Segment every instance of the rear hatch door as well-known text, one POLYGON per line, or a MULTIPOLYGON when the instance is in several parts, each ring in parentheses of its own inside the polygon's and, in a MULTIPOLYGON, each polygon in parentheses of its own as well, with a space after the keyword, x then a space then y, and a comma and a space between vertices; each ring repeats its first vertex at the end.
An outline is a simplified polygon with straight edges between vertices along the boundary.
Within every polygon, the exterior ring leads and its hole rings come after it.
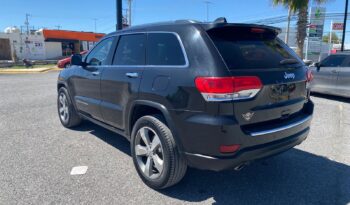
POLYGON ((234 111, 234 115, 241 126, 258 125, 262 125, 262 130, 266 123, 276 120, 290 120, 301 115, 301 111, 304 105, 307 101, 306 76, 306 67, 296 53, 285 44, 277 37, 278 31, 270 27, 251 25, 227 25, 222 27, 210 28, 207 32, 216 47, 227 67, 231 76, 255 76, 259 78, 262 84, 260 91, 252 98, 235 101, 233 101, 234 111))

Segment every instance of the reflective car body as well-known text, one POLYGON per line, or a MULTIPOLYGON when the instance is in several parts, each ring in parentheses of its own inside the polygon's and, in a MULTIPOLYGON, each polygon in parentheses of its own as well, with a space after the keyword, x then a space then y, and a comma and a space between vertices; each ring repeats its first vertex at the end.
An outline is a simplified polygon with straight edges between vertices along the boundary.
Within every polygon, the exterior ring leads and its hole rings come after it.
POLYGON ((309 68, 312 70, 314 78, 310 86, 312 92, 335 95, 345 97, 350 97, 350 53, 342 53, 332 54, 320 62, 309 68))

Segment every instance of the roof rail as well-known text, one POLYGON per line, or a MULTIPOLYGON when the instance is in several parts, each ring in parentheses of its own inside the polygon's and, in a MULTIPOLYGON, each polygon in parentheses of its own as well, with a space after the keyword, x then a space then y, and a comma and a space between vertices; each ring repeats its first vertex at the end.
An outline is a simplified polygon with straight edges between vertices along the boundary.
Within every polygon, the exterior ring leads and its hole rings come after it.
POLYGON ((178 23, 201 23, 199 21, 187 19, 179 19, 181 20, 176 20, 173 22, 178 23))

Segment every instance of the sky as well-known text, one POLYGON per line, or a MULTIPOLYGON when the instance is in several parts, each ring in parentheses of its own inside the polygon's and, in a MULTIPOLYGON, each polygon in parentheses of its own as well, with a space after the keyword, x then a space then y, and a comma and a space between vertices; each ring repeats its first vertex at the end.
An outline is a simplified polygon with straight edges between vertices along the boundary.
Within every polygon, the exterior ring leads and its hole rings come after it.
MULTIPOLYGON (((26 13, 30 14, 29 20, 30 26, 37 28, 44 27, 52 29, 58 28, 66 30, 87 31, 95 31, 95 21, 97 32, 109 33, 115 29, 115 0, 86 0, 82 1, 74 0, 0 0, 0 31, 4 30, 8 26, 19 26, 24 25, 26 13)), ((205 0, 132 0, 132 21, 133 25, 155 22, 179 19, 191 19, 205 21, 207 17, 205 0)), ((226 17, 229 22, 243 22, 284 15, 287 15, 287 9, 282 6, 273 6, 270 0, 209 0, 209 20, 211 21, 219 17, 226 17)), ((345 0, 328 0, 328 3, 324 4, 328 12, 344 12, 345 4, 345 0)), ((325 30, 329 29, 330 22, 326 22, 325 26, 325 30)), ((124 8, 127 6, 126 0, 123 0, 124 8)), ((285 26, 278 24, 274 26, 285 26)), ((340 23, 343 20, 339 19, 340 23)))

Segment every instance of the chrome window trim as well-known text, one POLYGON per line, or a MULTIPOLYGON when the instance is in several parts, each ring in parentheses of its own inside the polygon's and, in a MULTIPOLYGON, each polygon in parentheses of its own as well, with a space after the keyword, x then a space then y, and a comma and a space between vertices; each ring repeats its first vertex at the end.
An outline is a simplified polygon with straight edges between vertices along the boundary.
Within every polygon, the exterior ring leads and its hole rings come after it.
POLYGON ((255 132, 250 133, 250 135, 254 137, 259 136, 265 135, 267 134, 271 134, 282 131, 298 126, 310 120, 311 120, 312 116, 309 116, 299 121, 292 123, 291 124, 276 128, 268 130, 261 131, 255 132))
MULTIPOLYGON (((189 62, 187 54, 182 41, 178 33, 169 31, 148 31, 144 32, 127 32, 113 35, 113 37, 120 37, 125 35, 142 34, 156 33, 157 34, 161 33, 170 34, 174 34, 177 39, 180 45, 184 59, 185 59, 185 64, 183 65, 142 65, 107 65, 106 67, 145 67, 143 68, 152 67, 173 68, 185 68, 189 67, 189 62)), ((146 48, 147 50, 147 47, 146 48)))

